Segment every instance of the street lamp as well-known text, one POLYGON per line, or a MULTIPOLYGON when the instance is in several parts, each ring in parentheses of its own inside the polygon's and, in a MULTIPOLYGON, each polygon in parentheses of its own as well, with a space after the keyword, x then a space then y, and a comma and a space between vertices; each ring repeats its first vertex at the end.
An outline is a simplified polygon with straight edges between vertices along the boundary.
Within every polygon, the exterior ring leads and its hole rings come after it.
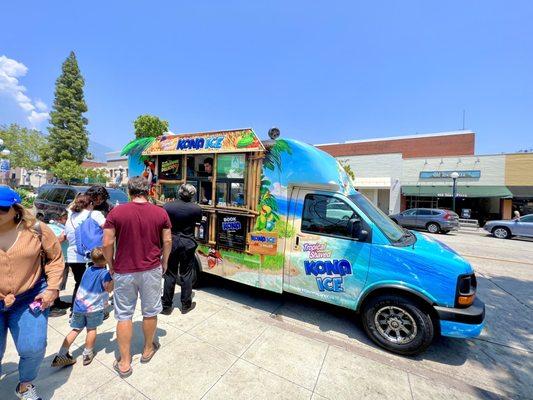
POLYGON ((450 175, 453 181, 452 194, 452 209, 455 213, 456 211, 456 204, 457 180, 459 177, 460 176, 458 172, 454 171, 450 175))
MULTIPOLYGON (((0 182, 4 183, 4 179, 7 182, 10 169, 10 165, 9 160, 0 159, 0 182)), ((11 151, 6 148, 4 144, 4 140, 0 138, 0 155, 6 157, 8 157, 11 153, 11 151)))

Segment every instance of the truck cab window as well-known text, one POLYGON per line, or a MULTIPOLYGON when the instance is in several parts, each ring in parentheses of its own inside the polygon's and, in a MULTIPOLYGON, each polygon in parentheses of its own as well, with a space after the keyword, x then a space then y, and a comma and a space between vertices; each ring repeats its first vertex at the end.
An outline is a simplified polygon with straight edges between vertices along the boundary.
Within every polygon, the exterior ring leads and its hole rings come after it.
POLYGON ((353 239, 352 228, 354 220, 360 221, 359 217, 351 207, 341 199, 330 196, 317 194, 308 194, 305 198, 304 202, 301 232, 306 232, 325 235, 339 236, 353 239))

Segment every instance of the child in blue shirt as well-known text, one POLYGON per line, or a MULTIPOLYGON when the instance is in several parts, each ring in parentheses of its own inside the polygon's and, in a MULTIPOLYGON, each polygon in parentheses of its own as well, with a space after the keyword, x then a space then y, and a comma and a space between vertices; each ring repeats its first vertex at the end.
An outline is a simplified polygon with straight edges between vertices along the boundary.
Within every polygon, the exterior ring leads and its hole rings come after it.
POLYGON ((77 361, 69 354, 69 348, 82 330, 86 327, 87 333, 83 355, 83 365, 87 365, 91 363, 94 357, 93 351, 96 338, 96 328, 102 324, 104 319, 104 311, 108 298, 108 294, 113 288, 112 278, 106 267, 106 261, 101 247, 97 247, 91 251, 91 255, 92 265, 89 265, 82 278, 73 306, 73 313, 70 322, 72 330, 65 338, 59 351, 52 361, 52 367, 59 367, 68 366, 73 364, 77 361))

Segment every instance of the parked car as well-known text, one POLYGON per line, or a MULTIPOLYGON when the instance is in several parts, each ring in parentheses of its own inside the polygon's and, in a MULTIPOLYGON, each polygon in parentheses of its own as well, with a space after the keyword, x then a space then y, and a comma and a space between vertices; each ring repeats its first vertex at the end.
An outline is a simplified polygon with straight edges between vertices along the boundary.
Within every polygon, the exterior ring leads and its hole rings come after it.
POLYGON ((414 208, 389 216, 392 220, 401 226, 409 228, 414 228, 425 229, 431 233, 447 233, 450 231, 459 229, 459 216, 454 212, 448 210, 424 208, 414 208))
MULTIPOLYGON (((78 193, 84 193, 90 186, 75 186, 59 184, 45 184, 40 187, 34 203, 35 212, 37 217, 47 223, 51 220, 57 219, 70 203, 74 200, 78 193)), ((113 205, 124 203, 128 201, 128 196, 122 191, 117 189, 107 188, 110 198, 108 201, 113 205)))
POLYGON ((515 220, 498 220, 490 221, 485 224, 483 229, 491 233, 495 237, 501 239, 509 239, 515 236, 533 237, 533 214, 529 214, 515 220))

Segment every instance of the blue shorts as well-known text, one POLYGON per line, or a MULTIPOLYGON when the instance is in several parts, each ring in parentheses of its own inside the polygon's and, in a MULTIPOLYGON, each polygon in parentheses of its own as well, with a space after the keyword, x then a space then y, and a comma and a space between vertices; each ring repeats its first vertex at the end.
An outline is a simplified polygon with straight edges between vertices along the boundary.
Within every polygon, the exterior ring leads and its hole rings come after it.
POLYGON ((74 312, 71 318, 70 323, 71 328, 78 330, 82 330, 84 328, 90 329, 94 329, 103 324, 104 316, 104 310, 88 313, 78 313, 74 312))

